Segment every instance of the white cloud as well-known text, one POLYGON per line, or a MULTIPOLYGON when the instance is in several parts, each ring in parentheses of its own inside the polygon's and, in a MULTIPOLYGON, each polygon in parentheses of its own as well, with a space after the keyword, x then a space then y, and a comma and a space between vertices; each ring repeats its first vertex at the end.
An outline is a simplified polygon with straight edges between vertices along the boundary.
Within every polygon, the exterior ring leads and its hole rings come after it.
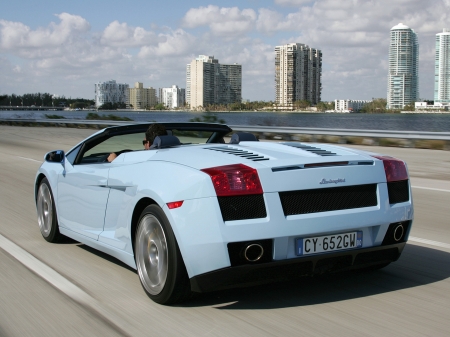
POLYGON ((68 41, 73 37, 86 32, 90 30, 90 25, 86 20, 79 16, 73 15, 66 13, 55 15, 60 19, 60 23, 58 24, 52 22, 48 28, 40 28, 34 31, 22 23, 18 22, 13 22, 4 20, 0 20, 0 29, 1 35, 0 48, 2 49, 11 50, 17 48, 31 48, 36 47, 40 48, 45 47, 57 46, 68 41))
POLYGON ((244 34, 252 30, 254 26, 257 16, 256 12, 252 9, 245 9, 241 10, 237 7, 227 8, 210 5, 207 7, 192 8, 186 13, 182 20, 183 25, 187 28, 193 28, 201 26, 208 26, 213 34, 220 36, 236 36, 244 34))
POLYGON ((103 32, 101 39, 101 43, 105 45, 115 46, 120 47, 137 47, 155 43, 159 40, 155 33, 151 31, 147 31, 141 27, 129 27, 127 23, 120 23, 116 20, 111 23, 107 26, 103 32))
POLYGON ((274 0, 275 4, 283 6, 288 6, 292 7, 301 6, 312 2, 312 0, 274 0))
POLYGON ((194 36, 181 29, 179 29, 163 34, 159 34, 160 41, 156 44, 142 47, 138 55, 139 58, 165 57, 170 57, 188 54, 196 44, 197 40, 194 36))

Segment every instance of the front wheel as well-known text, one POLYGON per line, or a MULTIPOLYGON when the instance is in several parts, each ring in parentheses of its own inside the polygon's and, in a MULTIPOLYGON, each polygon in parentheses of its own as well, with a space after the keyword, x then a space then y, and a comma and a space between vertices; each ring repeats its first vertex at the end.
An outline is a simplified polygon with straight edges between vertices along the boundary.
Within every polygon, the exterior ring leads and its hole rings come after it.
POLYGON ((161 304, 170 304, 181 301, 189 297, 190 291, 190 286, 185 266, 177 243, 174 234, 167 218, 161 208, 156 205, 150 205, 145 208, 140 217, 135 236, 135 259, 140 280, 143 287, 148 296, 154 301, 161 304))
POLYGON ((42 235, 46 241, 54 243, 60 241, 62 237, 61 233, 60 235, 57 219, 56 209, 52 192, 47 178, 44 178, 41 182, 39 188, 36 201, 39 227, 42 235))

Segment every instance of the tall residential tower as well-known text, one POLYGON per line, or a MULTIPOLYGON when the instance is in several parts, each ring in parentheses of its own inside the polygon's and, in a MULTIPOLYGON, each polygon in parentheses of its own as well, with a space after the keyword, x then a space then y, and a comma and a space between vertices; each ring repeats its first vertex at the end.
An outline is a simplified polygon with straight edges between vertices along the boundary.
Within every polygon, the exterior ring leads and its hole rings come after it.
POLYGON ((95 83, 95 106, 99 107, 106 103, 126 103, 128 98, 128 91, 129 85, 127 84, 118 83, 117 84, 115 80, 111 80, 106 82, 101 82, 95 83))
POLYGON ((402 109, 407 105, 418 100, 419 96, 418 71, 419 47, 417 36, 413 29, 410 28, 402 23, 400 23, 391 29, 390 34, 389 63, 387 105, 388 109, 402 109))
POLYGON ((242 98, 242 66, 236 63, 231 65, 219 64, 218 60, 211 56, 200 55, 200 56, 187 65, 186 74, 186 102, 192 110, 201 107, 205 107, 212 104, 225 104, 241 102, 242 98))
POLYGON ((434 99, 435 103, 444 103, 444 105, 448 105, 450 102, 450 29, 443 29, 443 32, 436 34, 436 45, 435 68, 435 78, 434 99))
POLYGON ((300 100, 307 100, 314 105, 321 101, 321 94, 322 52, 317 49, 311 48, 306 45, 298 43, 289 44, 275 47, 275 98, 278 105, 284 107, 292 107, 294 102, 300 100))

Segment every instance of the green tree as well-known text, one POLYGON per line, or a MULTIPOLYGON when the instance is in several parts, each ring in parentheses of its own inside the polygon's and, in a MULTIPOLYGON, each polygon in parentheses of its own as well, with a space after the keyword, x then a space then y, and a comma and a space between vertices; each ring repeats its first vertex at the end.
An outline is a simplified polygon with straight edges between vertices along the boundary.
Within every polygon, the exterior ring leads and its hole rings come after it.
POLYGON ((218 118, 217 115, 208 111, 205 112, 201 114, 203 115, 200 117, 196 117, 189 120, 191 122, 198 122, 211 123, 215 123, 226 124, 225 120, 221 119, 218 118))
POLYGON ((111 102, 107 102, 105 103, 99 107, 98 106, 98 110, 113 110, 113 104, 111 102))
POLYGON ((166 108, 163 103, 158 103, 155 107, 156 110, 166 110, 166 108))
POLYGON ((298 100, 293 103, 295 109, 305 109, 311 106, 311 102, 307 100, 298 100))
POLYGON ((316 106, 317 110, 323 112, 329 110, 334 110, 334 103, 332 102, 319 102, 316 106))
POLYGON ((387 100, 384 98, 373 98, 372 102, 367 103, 362 107, 361 112, 368 113, 383 113, 387 112, 386 108, 387 104, 387 100))
POLYGON ((406 106, 402 109, 405 111, 415 111, 415 102, 412 102, 412 103, 405 105, 406 106))

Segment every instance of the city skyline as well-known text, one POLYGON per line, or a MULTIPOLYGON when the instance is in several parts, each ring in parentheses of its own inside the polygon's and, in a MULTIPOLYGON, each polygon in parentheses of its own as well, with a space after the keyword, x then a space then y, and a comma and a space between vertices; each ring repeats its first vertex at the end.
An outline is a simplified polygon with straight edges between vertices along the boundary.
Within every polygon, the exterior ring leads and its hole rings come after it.
POLYGON ((237 63, 242 65, 242 97, 251 100, 275 100, 274 85, 274 46, 293 42, 305 44, 321 50, 323 54, 322 87, 322 101, 338 99, 370 99, 374 97, 386 97, 389 40, 388 33, 391 27, 401 22, 415 30, 419 37, 420 50, 419 71, 419 82, 420 99, 434 99, 435 35, 448 26, 449 0, 433 0, 427 3, 417 0, 406 0, 399 3, 382 0, 375 2, 353 1, 264 0, 228 1, 224 7, 223 2, 195 0, 190 2, 159 3, 137 0, 132 7, 115 0, 107 1, 66 3, 53 0, 43 0, 38 7, 31 0, 3 3, 0 15, 0 94, 21 94, 33 92, 47 92, 68 97, 93 98, 92 83, 113 79, 120 83, 133 83, 138 79, 156 88, 184 82, 187 63, 200 54, 213 55, 225 64, 237 63))

